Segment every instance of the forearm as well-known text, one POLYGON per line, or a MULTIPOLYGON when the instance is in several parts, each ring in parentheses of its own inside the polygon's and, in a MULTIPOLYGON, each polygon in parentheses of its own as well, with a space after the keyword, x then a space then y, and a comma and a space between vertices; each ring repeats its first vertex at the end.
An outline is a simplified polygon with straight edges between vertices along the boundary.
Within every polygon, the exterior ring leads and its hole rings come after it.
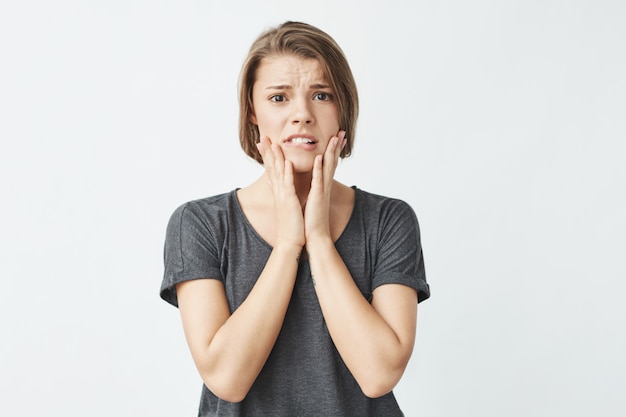
POLYGON ((212 336, 208 334, 203 338, 195 342, 201 346, 192 347, 196 364, 207 387, 220 397, 229 401, 237 402, 243 399, 256 379, 272 349, 281 328, 293 289, 297 268, 297 261, 300 249, 294 246, 274 248, 263 271, 246 299, 223 323, 212 336))
MULTIPOLYGON (((377 397, 390 391, 396 384, 404 371, 413 348, 414 333, 403 319, 400 323, 389 324, 374 307, 364 298, 330 239, 321 239, 307 242, 307 249, 316 291, 330 334, 342 358, 365 394, 371 397, 377 397)), ((414 321, 411 322, 414 330, 414 321)))

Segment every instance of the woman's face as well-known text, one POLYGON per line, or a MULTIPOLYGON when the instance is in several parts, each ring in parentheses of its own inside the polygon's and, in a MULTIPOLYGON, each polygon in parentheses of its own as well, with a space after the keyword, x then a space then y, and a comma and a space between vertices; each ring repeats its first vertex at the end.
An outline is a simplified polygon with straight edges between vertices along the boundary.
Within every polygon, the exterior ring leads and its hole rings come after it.
POLYGON ((338 135, 340 118, 334 92, 325 78, 321 64, 316 59, 308 59, 290 55, 265 58, 257 70, 255 82, 252 89, 253 113, 250 120, 258 126, 260 137, 268 136, 271 142, 279 144, 286 159, 293 163, 295 173, 311 172, 315 156, 323 154, 331 137, 338 135))

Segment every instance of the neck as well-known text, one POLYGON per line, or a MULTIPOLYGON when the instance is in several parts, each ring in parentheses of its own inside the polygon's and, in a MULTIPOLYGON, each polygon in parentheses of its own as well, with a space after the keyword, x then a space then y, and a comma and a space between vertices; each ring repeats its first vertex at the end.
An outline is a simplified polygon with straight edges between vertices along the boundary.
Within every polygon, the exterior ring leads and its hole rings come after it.
MULTIPOLYGON (((265 172, 253 183, 242 189, 240 195, 244 193, 248 195, 248 201, 253 201, 264 206, 273 204, 273 198, 269 187, 267 174, 265 172)), ((294 174, 294 185, 297 197, 303 209, 307 201, 311 185, 312 173, 294 174)), ((341 190, 349 190, 349 188, 339 183, 333 181, 331 201, 337 197, 341 190)), ((354 193, 347 193, 352 197, 354 193)))
POLYGON ((306 203, 311 187, 312 173, 304 173, 302 174, 294 174, 294 184, 295 190, 301 205, 303 208, 306 203))
MULTIPOLYGON (((296 194, 302 207, 305 205, 310 191, 312 177, 312 173, 303 173, 301 174, 294 174, 294 185, 296 194)), ((268 185, 268 181, 267 174, 265 173, 251 186, 263 194, 261 195, 267 196, 268 194, 266 192, 268 185)))

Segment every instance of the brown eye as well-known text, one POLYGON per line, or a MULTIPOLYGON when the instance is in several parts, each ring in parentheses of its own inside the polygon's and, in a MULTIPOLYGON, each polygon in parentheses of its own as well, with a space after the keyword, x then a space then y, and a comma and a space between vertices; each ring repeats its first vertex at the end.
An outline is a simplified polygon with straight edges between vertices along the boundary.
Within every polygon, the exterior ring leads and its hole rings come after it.
POLYGON ((324 101, 328 101, 332 100, 332 95, 328 93, 323 93, 316 93, 314 97, 314 100, 324 101))
POLYGON ((275 95, 271 97, 270 96, 270 101, 275 102, 283 102, 285 101, 285 97, 282 95, 275 95))

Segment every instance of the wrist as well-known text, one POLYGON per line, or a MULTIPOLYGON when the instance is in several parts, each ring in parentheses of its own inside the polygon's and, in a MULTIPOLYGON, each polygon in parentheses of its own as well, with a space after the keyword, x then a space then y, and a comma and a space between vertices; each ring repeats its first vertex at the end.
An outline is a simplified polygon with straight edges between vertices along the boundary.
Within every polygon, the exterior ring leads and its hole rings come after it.
POLYGON ((278 243, 274 246, 272 251, 278 254, 283 254, 286 256, 292 256, 298 258, 302 250, 303 246, 296 243, 288 242, 278 243))
POLYGON ((312 236, 307 238, 306 245, 305 245, 307 252, 311 253, 312 252, 316 252, 326 250, 329 248, 334 248, 334 243, 329 235, 318 235, 316 236, 312 236))
POLYGON ((323 242, 328 243, 329 241, 332 243, 331 233, 329 227, 305 228, 305 237, 306 243, 304 244, 323 242))

